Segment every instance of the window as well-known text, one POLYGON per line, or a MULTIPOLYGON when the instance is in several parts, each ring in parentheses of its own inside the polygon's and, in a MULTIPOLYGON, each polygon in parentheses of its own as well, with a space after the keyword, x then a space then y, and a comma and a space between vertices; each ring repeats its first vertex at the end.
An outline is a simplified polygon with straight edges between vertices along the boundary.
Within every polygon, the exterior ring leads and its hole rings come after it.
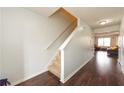
POLYGON ((109 38, 104 38, 104 46, 110 46, 111 39, 109 38))
POLYGON ((104 38, 98 38, 98 46, 104 46, 103 39, 104 38))
POLYGON ((98 38, 98 46, 110 46, 111 39, 109 38, 98 38))

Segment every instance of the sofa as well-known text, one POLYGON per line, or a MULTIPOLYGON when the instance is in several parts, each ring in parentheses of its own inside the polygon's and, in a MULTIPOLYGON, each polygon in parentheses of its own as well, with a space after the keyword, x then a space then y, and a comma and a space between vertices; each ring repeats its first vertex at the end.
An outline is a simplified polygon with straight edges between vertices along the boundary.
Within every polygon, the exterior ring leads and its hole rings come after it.
POLYGON ((116 47, 111 47, 107 48, 107 55, 110 56, 118 56, 118 46, 114 46, 116 47))

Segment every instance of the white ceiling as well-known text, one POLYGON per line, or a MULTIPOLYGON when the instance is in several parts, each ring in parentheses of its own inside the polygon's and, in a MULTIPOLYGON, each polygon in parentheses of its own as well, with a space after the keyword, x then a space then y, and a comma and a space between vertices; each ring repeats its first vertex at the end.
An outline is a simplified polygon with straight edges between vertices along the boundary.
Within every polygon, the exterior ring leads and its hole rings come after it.
POLYGON ((28 9, 38 13, 42 15, 47 16, 47 17, 51 15, 57 10, 60 8, 58 7, 28 7, 28 9))
POLYGON ((121 19, 124 15, 124 8, 107 7, 82 7, 72 8, 66 7, 68 8, 64 8, 66 9, 77 16, 78 16, 87 23, 93 28, 98 28, 107 26, 119 24, 121 21, 121 19), (113 22, 109 24, 104 25, 102 26, 97 23, 100 19, 101 20, 104 19, 113 19, 113 22))
MULTIPOLYGON (((65 9, 74 15, 81 18, 82 20, 88 24, 93 28, 98 28, 107 26, 119 24, 121 21, 121 19, 124 14, 124 8, 119 7, 115 8, 117 7, 64 7, 65 9), (97 21, 101 20, 103 19, 113 19, 113 22, 110 23, 102 26, 97 23, 97 21)), ((53 13, 58 9, 60 8, 58 7, 32 7, 34 8, 29 8, 29 9, 39 13, 46 16, 49 16, 53 13)))

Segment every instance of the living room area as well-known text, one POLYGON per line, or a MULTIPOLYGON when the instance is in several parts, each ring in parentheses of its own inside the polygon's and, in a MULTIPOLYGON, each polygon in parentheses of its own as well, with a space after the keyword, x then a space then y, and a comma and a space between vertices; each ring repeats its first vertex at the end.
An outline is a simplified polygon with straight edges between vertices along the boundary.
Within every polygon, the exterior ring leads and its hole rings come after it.
MULTIPOLYGON (((116 30, 112 31, 114 30, 110 31, 98 31, 100 32, 97 31, 94 33, 95 37, 95 41, 94 39, 95 43, 95 51, 102 51, 107 52, 107 56, 110 57, 118 57, 118 48, 119 42, 118 44, 119 40, 119 31, 114 31, 116 30)), ((114 27, 108 27, 112 29, 114 27)), ((117 26, 116 27, 117 29, 117 26)))

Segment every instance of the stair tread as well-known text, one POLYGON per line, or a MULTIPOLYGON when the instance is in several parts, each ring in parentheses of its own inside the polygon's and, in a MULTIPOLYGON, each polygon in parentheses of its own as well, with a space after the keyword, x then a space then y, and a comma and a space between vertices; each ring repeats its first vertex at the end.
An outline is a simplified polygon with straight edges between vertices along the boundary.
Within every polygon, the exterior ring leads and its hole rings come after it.
POLYGON ((60 69, 59 71, 56 67, 52 66, 49 66, 49 71, 56 75, 58 77, 60 77, 60 69))
POLYGON ((57 62, 54 62, 53 64, 60 67, 61 64, 57 62))
POLYGON ((48 67, 51 68, 52 68, 58 71, 59 73, 60 71, 60 67, 53 64, 48 67))

